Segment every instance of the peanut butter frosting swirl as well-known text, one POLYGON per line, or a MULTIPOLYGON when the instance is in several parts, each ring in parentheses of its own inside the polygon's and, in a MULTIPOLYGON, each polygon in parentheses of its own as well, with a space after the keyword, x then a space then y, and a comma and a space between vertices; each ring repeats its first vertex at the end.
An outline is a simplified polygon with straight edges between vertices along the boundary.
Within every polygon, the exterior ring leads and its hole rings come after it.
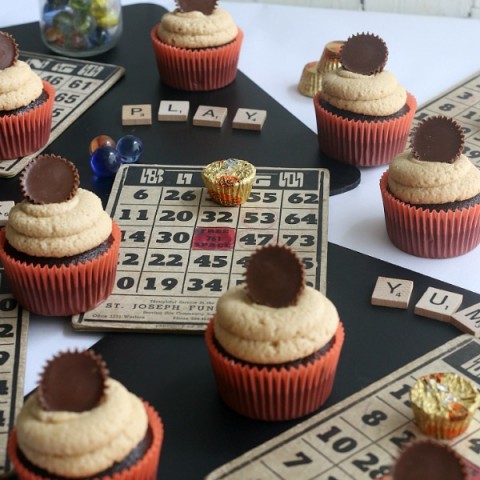
POLYGON ((238 34, 238 29, 229 13, 221 8, 215 8, 212 14, 208 15, 198 11, 182 12, 178 10, 164 14, 157 29, 157 33, 158 37, 161 41, 170 45, 182 48, 203 48, 214 47, 224 45, 234 40, 238 34))
POLYGON ((360 114, 374 116, 384 116, 391 115, 399 111, 406 104, 407 93, 404 87, 399 84, 396 78, 392 73, 385 71, 371 75, 365 75, 348 71, 341 67, 336 70, 324 73, 322 80, 322 98, 336 108, 360 114))
POLYGON ((470 199, 480 193, 480 172, 463 153, 454 163, 436 162, 428 162, 416 159, 410 151, 405 151, 394 159, 389 168, 389 174, 388 185, 394 196, 403 201, 414 204, 442 204, 470 199))
POLYGON ((24 454, 33 464, 54 474, 71 478, 90 476, 108 468, 116 462, 123 460, 138 444, 145 436, 148 426, 148 420, 144 404, 138 397, 131 393, 120 383, 112 379, 108 379, 106 393, 103 401, 96 407, 91 410, 78 413, 63 411, 46 411, 42 409, 36 393, 27 399, 16 421, 17 438, 19 447, 24 454))
POLYGON ((214 327, 215 338, 228 353, 237 358, 249 362, 263 364, 277 364, 301 359, 321 349, 333 338, 339 323, 339 316, 333 303, 318 291, 307 286, 300 296, 296 305, 278 308, 257 304, 251 301, 245 288, 237 287, 229 290, 220 297, 217 303, 214 327))
POLYGON ((11 66, 0 71, 0 111, 8 111, 23 107, 36 99, 41 95, 43 88, 43 84, 41 78, 32 70, 28 64, 19 60, 11 66))
POLYGON ((76 195, 71 199, 65 202, 48 204, 34 204, 24 200, 14 206, 10 212, 6 228, 6 237, 11 246, 17 250, 32 256, 60 258, 79 254, 99 245, 108 238, 112 230, 112 220, 103 209, 100 199, 92 192, 79 188, 76 195))

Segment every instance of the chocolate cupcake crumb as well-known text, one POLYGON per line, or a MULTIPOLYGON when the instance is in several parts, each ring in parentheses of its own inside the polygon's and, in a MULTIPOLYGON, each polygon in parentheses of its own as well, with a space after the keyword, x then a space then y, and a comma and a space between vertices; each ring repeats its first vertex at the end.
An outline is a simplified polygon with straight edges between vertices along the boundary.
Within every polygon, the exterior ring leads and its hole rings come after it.
POLYGON ((206 15, 211 15, 218 4, 216 0, 176 0, 176 3, 179 10, 184 13, 194 11, 198 11, 206 15))
POLYGON ((38 388, 38 397, 41 407, 47 411, 58 411, 81 412, 90 410, 99 404, 103 398, 107 387, 106 383, 109 373, 107 368, 101 357, 88 350, 83 351, 62 352, 47 363, 40 380, 38 388))
POLYGON ((5 32, 0 32, 0 70, 5 69, 13 65, 17 62, 19 54, 19 50, 17 45, 13 36, 5 32))
POLYGON ((463 151, 464 143, 464 134, 461 126, 454 120, 445 116, 434 116, 424 120, 414 129, 411 142, 412 153, 417 159, 425 161, 449 163, 454 163, 463 151))
POLYGON ((277 308, 285 307, 296 304, 300 295, 303 291, 305 286, 304 269, 303 263, 291 249, 286 246, 274 245, 270 245, 259 249, 254 252, 249 259, 246 270, 246 282, 248 294, 252 301, 259 304, 277 308))
POLYGON ((24 197, 32 203, 37 204, 42 204, 59 203, 67 201, 74 197, 78 189, 80 183, 78 170, 73 163, 59 156, 53 155, 41 155, 29 163, 22 174, 20 180, 21 189, 24 197))
POLYGON ((341 49, 340 54, 340 60, 344 69, 355 73, 365 75, 372 75, 381 72, 385 67, 388 57, 388 49, 384 41, 379 37, 370 33, 362 33, 350 36, 341 49))

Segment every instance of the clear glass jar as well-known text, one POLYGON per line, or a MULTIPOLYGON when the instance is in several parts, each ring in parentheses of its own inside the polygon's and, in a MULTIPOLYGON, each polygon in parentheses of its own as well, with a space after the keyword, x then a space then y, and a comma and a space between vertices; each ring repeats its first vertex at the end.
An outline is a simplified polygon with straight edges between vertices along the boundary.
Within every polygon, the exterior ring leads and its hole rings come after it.
POLYGON ((88 57, 104 52, 116 45, 122 33, 122 21, 121 0, 40 0, 40 29, 42 39, 46 46, 53 51, 62 55, 77 57, 88 57))

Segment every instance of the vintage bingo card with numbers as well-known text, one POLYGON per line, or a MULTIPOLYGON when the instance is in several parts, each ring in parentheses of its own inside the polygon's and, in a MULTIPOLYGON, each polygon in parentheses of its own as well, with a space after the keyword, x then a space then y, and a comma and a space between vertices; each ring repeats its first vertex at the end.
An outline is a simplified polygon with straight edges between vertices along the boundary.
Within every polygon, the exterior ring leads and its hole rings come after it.
POLYGON ((8 434, 13 427, 15 419, 23 403, 25 362, 26 358, 29 314, 21 308, 13 297, 9 290, 4 273, 3 267, 0 263, 0 477, 10 471, 10 466, 7 454, 7 446, 8 434))
POLYGON ((464 154, 480 169, 480 71, 476 74, 466 79, 459 84, 424 104, 418 108, 414 118, 413 127, 418 124, 421 120, 431 116, 443 115, 452 118, 460 124, 463 128, 465 136, 464 154))
MULTIPOLYGON (((28 63, 32 69, 42 78, 50 82, 56 88, 55 99, 53 110, 51 134, 47 145, 51 143, 123 76, 124 68, 119 66, 48 55, 26 52, 20 53, 20 59, 28 63)), ((18 174, 40 151, 28 156, 0 162, 0 177, 10 177, 18 174)))
MULTIPOLYGON (((358 480, 379 478, 388 473, 395 457, 404 444, 416 438, 425 438, 414 423, 409 397, 409 392, 416 379, 429 373, 450 372, 457 373, 472 380, 476 385, 480 387, 480 340, 467 335, 462 335, 330 408, 314 416, 286 432, 214 471, 207 476, 207 480, 292 480, 305 479, 328 480, 358 480)), ((470 470, 469 480, 480 479, 480 412, 477 408, 474 418, 465 433, 447 442, 466 459, 470 470)))
POLYGON ((325 293, 326 269, 327 221, 329 186, 328 169, 258 168, 254 186, 247 202, 235 207, 221 206, 210 199, 201 177, 201 167, 189 166, 130 165, 122 167, 115 179, 107 209, 120 226, 122 233, 122 240, 115 288, 111 296, 94 310, 73 318, 74 327, 80 329, 126 329, 180 331, 203 331, 214 311, 217 298, 230 287, 241 284, 249 256, 258 247, 276 243, 289 245, 303 260, 307 283, 325 293))

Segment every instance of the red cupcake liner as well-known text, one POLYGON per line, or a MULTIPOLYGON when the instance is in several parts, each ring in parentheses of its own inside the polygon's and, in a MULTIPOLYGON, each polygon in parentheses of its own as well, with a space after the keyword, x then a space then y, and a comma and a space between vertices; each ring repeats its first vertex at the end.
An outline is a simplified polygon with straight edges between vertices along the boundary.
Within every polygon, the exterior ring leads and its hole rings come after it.
POLYGON ((118 225, 112 221, 112 230, 113 242, 109 249, 101 255, 94 259, 74 265, 55 267, 34 265, 19 261, 9 256, 4 250, 5 242, 5 229, 0 230, 0 260, 4 267, 10 289, 18 302, 28 311, 47 316, 70 316, 93 309, 110 295, 114 287, 118 258, 121 234, 118 225))
MULTIPOLYGON (((152 442, 149 448, 138 462, 123 471, 97 478, 99 480, 156 480, 164 434, 164 429, 162 421, 155 409, 146 402, 144 402, 150 429, 152 433, 152 442)), ((9 458, 14 468, 16 473, 21 480, 49 480, 50 477, 37 474, 29 470, 22 462, 17 454, 17 442, 16 431, 14 428, 9 434, 7 450, 9 458)))
POLYGON ((53 86, 46 81, 42 80, 44 89, 48 95, 48 99, 40 105, 21 114, 13 115, 8 115, 0 117, 0 161, 5 160, 14 159, 34 153, 46 145, 50 137, 52 121, 52 114, 55 96, 55 90, 53 86))
POLYGON ((213 317, 206 329, 205 336, 207 348, 219 393, 224 402, 236 412, 253 419, 272 421, 290 420, 304 416, 320 408, 330 396, 332 390, 340 354, 344 340, 345 334, 341 321, 334 336, 332 346, 325 354, 313 362, 295 367, 269 369, 265 367, 244 365, 222 354, 215 345, 213 327, 215 317, 213 317))
POLYGON ((318 92, 314 98, 314 105, 316 117, 319 147, 328 156, 343 163, 364 167, 372 167, 390 163, 397 154, 404 151, 417 105, 415 97, 407 92, 407 104, 410 110, 400 117, 377 122, 362 120, 354 120, 343 118, 324 109, 320 103, 322 92, 318 92))
POLYGON ((231 42, 223 46, 208 48, 192 49, 175 47, 162 42, 157 37, 158 24, 152 28, 150 35, 161 80, 166 84, 174 88, 187 91, 206 91, 218 89, 227 86, 235 80, 240 52, 243 39, 243 32, 239 28, 237 37, 231 42))
POLYGON ((448 258, 458 256, 467 253, 480 244, 480 204, 461 209, 445 211, 431 211, 407 204, 396 198, 387 190, 389 173, 387 170, 380 179, 380 187, 383 203, 387 233, 393 244, 403 251, 416 256, 428 258, 448 258))

